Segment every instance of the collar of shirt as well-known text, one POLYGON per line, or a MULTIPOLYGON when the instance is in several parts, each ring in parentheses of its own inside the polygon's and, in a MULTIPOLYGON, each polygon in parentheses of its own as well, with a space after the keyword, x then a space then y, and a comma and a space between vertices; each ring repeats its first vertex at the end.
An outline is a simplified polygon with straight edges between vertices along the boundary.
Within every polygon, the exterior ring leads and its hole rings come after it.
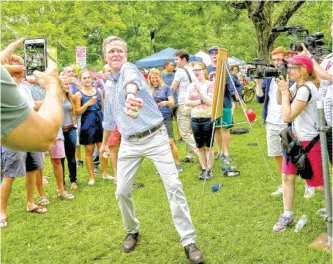
POLYGON ((117 82, 120 76, 120 72, 118 72, 114 75, 111 73, 109 74, 108 79, 113 82, 117 82))

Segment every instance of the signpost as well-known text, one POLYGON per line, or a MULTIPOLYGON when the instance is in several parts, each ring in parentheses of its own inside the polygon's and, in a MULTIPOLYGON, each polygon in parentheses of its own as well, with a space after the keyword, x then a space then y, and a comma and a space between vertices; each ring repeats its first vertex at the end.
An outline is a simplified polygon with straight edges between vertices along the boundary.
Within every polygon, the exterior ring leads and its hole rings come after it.
POLYGON ((79 63, 81 67, 81 68, 85 68, 86 66, 86 47, 84 46, 76 46, 76 63, 79 63))

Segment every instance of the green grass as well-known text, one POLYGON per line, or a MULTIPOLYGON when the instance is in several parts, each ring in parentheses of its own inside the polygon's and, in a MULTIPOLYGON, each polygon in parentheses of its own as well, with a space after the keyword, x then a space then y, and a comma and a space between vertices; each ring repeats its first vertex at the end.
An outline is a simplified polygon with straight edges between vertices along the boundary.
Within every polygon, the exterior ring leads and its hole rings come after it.
MULTIPOLYGON (((160 179, 156 174, 152 162, 146 159, 140 169, 136 182, 144 183, 145 187, 133 191, 137 216, 141 223, 139 244, 135 251, 129 254, 122 253, 122 241, 125 235, 122 225, 121 215, 114 196, 115 186, 110 182, 103 182, 101 175, 97 176, 95 186, 87 186, 88 176, 85 168, 78 170, 79 188, 73 192, 77 197, 72 201, 61 201, 56 198, 56 185, 48 156, 45 166, 45 175, 49 175, 52 181, 44 186, 50 200, 49 211, 46 215, 28 214, 25 210, 25 201, 24 178, 18 178, 14 183, 12 194, 9 201, 8 211, 9 227, 2 230, 2 263, 39 263, 79 263, 130 263, 155 264, 170 263, 175 264, 188 263, 180 244, 178 235, 174 227, 164 189, 160 179)), ((280 184, 280 176, 275 172, 274 161, 269 159, 268 163, 274 176, 274 182, 270 177, 258 148, 247 144, 256 142, 251 132, 244 135, 231 135, 231 154, 233 162, 241 172, 240 177, 228 178, 222 176, 219 162, 215 162, 215 179, 206 183, 203 194, 203 182, 198 180, 199 164, 184 164, 185 171, 180 175, 191 211, 191 215, 198 234, 197 244, 205 254, 206 263, 250 264, 255 263, 305 263, 322 264, 331 262, 331 254, 313 249, 308 246, 318 235, 327 231, 326 224, 315 212, 326 203, 319 193, 314 198, 307 200, 303 198, 304 182, 297 178, 295 206, 296 218, 303 214, 308 215, 308 223, 300 233, 294 233, 292 229, 277 234, 272 232, 272 227, 276 222, 283 208, 282 197, 271 197, 270 193, 280 184), (222 188, 214 194, 210 188, 215 183, 223 184, 222 188)), ((254 123, 253 127, 267 160, 265 129, 254 123)), ((247 108, 254 108, 261 123, 261 106, 252 102, 247 108)), ((236 118, 238 122, 245 121, 244 115, 238 108, 236 118)), ((181 157, 185 156, 185 144, 178 145, 181 157)), ((70 181, 66 175, 67 184, 70 181)))

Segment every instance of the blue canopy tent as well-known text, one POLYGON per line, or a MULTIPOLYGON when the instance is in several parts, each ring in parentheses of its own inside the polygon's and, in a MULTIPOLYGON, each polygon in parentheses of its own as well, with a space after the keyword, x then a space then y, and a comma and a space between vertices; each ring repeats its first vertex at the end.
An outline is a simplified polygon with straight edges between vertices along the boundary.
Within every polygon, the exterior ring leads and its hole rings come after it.
MULTIPOLYGON (((174 53, 178 50, 171 48, 167 48, 163 50, 149 56, 140 60, 135 62, 136 66, 139 68, 146 68, 159 67, 163 67, 166 60, 170 60, 174 62, 174 53)), ((202 61, 202 58, 191 55, 190 56, 190 62, 193 61, 202 61)))

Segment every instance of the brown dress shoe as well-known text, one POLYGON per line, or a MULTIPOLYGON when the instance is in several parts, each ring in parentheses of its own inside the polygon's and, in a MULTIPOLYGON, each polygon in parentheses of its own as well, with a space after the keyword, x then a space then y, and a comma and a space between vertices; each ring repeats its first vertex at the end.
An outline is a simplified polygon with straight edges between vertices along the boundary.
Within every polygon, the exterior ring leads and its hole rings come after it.
POLYGON ((134 249, 137 244, 139 233, 134 233, 136 234, 127 234, 127 235, 123 242, 123 249, 125 252, 129 252, 133 250, 134 250, 134 249))
POLYGON ((204 262, 204 258, 202 252, 198 249, 194 243, 187 245, 184 247, 185 253, 187 257, 191 262, 191 264, 199 264, 204 262))

